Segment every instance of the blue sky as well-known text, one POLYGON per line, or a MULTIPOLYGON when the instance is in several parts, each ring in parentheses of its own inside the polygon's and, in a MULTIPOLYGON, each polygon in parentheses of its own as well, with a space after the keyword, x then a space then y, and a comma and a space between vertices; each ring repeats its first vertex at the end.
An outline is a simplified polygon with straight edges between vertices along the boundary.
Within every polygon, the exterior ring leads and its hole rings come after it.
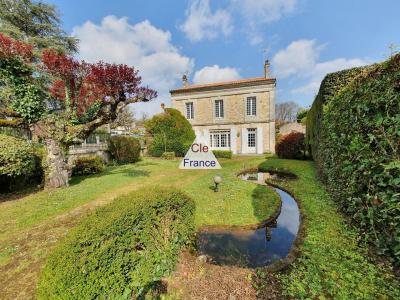
POLYGON ((168 90, 180 86, 182 74, 188 71, 190 82, 199 83, 263 76, 263 59, 268 58, 271 62, 272 73, 277 79, 277 102, 294 101, 305 108, 310 105, 324 75, 329 72, 379 61, 389 57, 389 44, 400 45, 400 1, 392 0, 340 0, 336 1, 318 0, 244 0, 142 1, 124 0, 102 1, 88 0, 49 0, 45 2, 56 5, 61 14, 64 28, 67 32, 77 36, 81 40, 79 57, 88 61, 102 60, 133 65, 141 71, 144 82, 159 92, 159 100, 135 107, 136 112, 145 111, 151 114, 158 112, 160 103, 170 104, 168 90))

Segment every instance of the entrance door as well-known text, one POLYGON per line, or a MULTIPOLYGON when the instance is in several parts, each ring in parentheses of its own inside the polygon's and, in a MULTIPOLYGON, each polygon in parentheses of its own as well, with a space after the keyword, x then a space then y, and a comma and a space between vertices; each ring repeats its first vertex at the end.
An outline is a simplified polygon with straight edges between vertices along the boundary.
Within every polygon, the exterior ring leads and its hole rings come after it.
POLYGON ((256 148, 257 140, 257 129, 255 128, 248 128, 247 131, 247 152, 250 153, 255 153, 257 152, 256 148))

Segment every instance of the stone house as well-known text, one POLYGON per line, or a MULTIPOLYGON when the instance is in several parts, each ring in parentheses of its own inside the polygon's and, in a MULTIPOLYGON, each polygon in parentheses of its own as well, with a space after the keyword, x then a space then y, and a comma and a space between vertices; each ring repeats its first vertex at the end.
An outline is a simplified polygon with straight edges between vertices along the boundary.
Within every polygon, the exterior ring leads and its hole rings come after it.
POLYGON ((183 77, 183 87, 170 91, 173 108, 178 109, 191 123, 197 137, 205 141, 214 150, 230 150, 235 154, 261 154, 275 151, 275 99, 276 79, 269 77, 269 62, 265 60, 264 69, 264 76, 239 80, 197 85, 189 85, 186 76, 183 77))

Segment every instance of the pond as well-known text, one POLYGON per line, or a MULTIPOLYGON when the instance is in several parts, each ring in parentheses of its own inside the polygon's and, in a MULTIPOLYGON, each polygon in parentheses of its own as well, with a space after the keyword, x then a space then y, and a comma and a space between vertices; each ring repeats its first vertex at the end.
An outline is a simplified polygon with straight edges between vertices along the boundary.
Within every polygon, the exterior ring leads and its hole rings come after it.
MULTIPOLYGON (((199 252, 208 256, 213 263, 223 265, 234 265, 244 267, 253 268, 265 266, 270 264, 277 260, 285 258, 288 254, 297 235, 300 223, 300 216, 299 209, 295 200, 286 192, 277 188, 272 187, 279 195, 282 202, 281 212, 275 222, 265 227, 257 229, 236 228, 219 228, 205 229, 199 232, 197 243, 199 252)), ((265 184, 265 178, 271 175, 264 173, 248 173, 240 176, 244 180, 254 181, 260 184, 265 184)))

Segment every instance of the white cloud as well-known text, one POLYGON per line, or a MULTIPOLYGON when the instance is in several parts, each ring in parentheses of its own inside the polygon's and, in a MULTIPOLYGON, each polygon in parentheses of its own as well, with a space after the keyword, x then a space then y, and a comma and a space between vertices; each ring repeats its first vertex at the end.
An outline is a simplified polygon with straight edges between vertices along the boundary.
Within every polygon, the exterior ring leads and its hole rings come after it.
POLYGON ((361 59, 357 58, 351 59, 340 58, 328 61, 319 63, 317 63, 311 73, 311 78, 309 82, 305 85, 298 88, 292 90, 291 92, 295 93, 316 94, 319 88, 321 82, 325 76, 329 73, 351 68, 365 65, 370 63, 368 61, 361 59))
POLYGON ((295 9, 297 0, 233 0, 234 3, 239 6, 241 12, 252 24, 261 23, 268 23, 279 20, 285 15, 292 13, 295 9))
POLYGON ((196 72, 195 72, 194 76, 193 81, 195 84, 199 84, 217 82, 233 80, 239 79, 240 77, 238 70, 234 68, 226 67, 222 68, 217 65, 212 65, 214 66, 207 66, 196 72))
POLYGON ((192 59, 181 54, 178 49, 171 42, 171 35, 169 31, 164 31, 155 27, 147 20, 131 25, 126 17, 119 18, 111 15, 103 18, 102 22, 98 25, 88 21, 82 25, 74 28, 72 34, 80 39, 80 58, 89 62, 93 62, 101 60, 113 63, 123 63, 137 68, 143 80, 143 83, 156 90, 159 95, 158 100, 153 103, 139 105, 140 109, 146 110, 151 113, 155 110, 159 111, 159 101, 169 101, 169 96, 168 91, 175 86, 185 72, 190 72, 193 67, 194 63, 192 59))
POLYGON ((308 73, 314 69, 318 59, 321 46, 317 46, 315 40, 300 40, 290 43, 288 47, 277 52, 272 59, 272 63, 274 70, 276 74, 279 78, 284 78, 294 74, 308 73))
POLYGON ((325 45, 317 45, 315 40, 299 40, 291 43, 288 47, 277 52, 272 59, 272 64, 274 72, 278 79, 283 79, 292 76, 299 80, 306 79, 308 83, 290 91, 293 93, 315 94, 318 90, 321 82, 325 75, 332 72, 359 66, 366 65, 368 61, 358 58, 349 59, 343 58, 339 58, 323 62, 319 62, 319 55, 324 46, 325 45))
POLYGON ((226 10, 221 9, 217 10, 213 13, 211 11, 209 0, 193 0, 186 12, 186 20, 179 28, 186 34, 187 38, 193 42, 199 41, 203 39, 208 39, 210 40, 215 38, 221 34, 227 37, 232 31, 233 27, 230 13, 226 10))

